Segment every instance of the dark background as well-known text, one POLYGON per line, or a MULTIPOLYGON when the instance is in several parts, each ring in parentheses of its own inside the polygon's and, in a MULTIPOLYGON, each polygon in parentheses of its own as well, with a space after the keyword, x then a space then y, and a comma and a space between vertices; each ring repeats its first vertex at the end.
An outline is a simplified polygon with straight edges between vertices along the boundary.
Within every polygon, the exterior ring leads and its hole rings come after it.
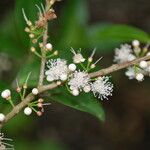
MULTIPOLYGON (((150 150, 150 100, 149 96, 150 90, 150 79, 146 78, 141 84, 136 81, 128 80, 124 75, 124 71, 120 71, 112 74, 115 85, 115 90, 113 96, 107 101, 103 101, 102 104, 106 113, 106 122, 102 123, 97 119, 90 115, 73 109, 58 103, 53 103, 47 110, 44 116, 40 118, 33 116, 30 119, 28 118, 19 125, 21 117, 16 117, 16 122, 14 124, 10 122, 10 127, 5 129, 8 136, 10 136, 15 140, 16 150, 30 149, 53 150, 150 150), (38 148, 35 147, 39 144, 38 148)), ((137 27, 148 33, 150 32, 150 0, 87 0, 89 17, 88 21, 88 25, 92 25, 99 22, 107 22, 117 24, 126 24, 137 27)), ((15 0, 6 0, 4 1, 0 0, 0 23, 2 23, 10 12, 15 9, 15 0)), ((112 65, 113 55, 113 51, 106 54, 100 53, 98 54, 104 57, 100 65, 107 66, 112 65)), ((1 72, 1 79, 11 81, 14 77, 16 73, 11 74, 12 69, 1 72)), ((61 16, 61 9, 67 4, 67 0, 62 1, 56 7, 56 12, 61 16)), ((11 59, 11 65, 16 66, 16 62, 11 59)), ((58 25, 54 26, 54 31, 57 32, 58 25)))

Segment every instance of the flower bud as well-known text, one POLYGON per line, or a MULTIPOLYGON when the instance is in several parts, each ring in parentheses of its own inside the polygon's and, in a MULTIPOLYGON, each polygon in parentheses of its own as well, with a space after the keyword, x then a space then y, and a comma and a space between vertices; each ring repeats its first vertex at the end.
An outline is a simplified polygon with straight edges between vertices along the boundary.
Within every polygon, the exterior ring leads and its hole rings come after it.
POLYGON ((35 89, 32 89, 32 93, 33 95, 37 95, 39 92, 37 88, 33 88, 35 89))
POLYGON ((28 116, 31 115, 32 111, 33 110, 29 107, 26 107, 24 110, 24 114, 28 116))
POLYGON ((85 93, 86 93, 90 92, 91 88, 88 84, 87 87, 86 85, 83 89, 85 93))
POLYGON ((145 68, 147 68, 148 64, 146 61, 141 61, 139 65, 140 67, 144 69, 145 68))
POLYGON ((39 117, 42 116, 42 112, 40 111, 38 111, 37 114, 39 117))
POLYGON ((1 113, 0 114, 0 122, 3 122, 5 119, 5 115, 1 113))
POLYGON ((72 93, 74 96, 78 96, 79 95, 79 91, 75 89, 72 91, 72 93))
POLYGON ((143 81, 144 79, 144 75, 142 73, 138 73, 136 76, 136 79, 139 81, 143 81))
POLYGON ((47 50, 51 51, 53 47, 51 43, 47 43, 45 46, 45 47, 47 50))
POLYGON ((30 52, 35 52, 37 50, 33 47, 32 46, 30 50, 32 51, 30 52))
POLYGON ((70 64, 68 67, 70 71, 75 71, 77 67, 76 66, 75 64, 70 64))
POLYGON ((139 47, 140 43, 138 40, 134 40, 133 39, 132 44, 134 47, 139 47))
POLYGON ((1 93, 1 97, 5 99, 7 99, 11 96, 11 92, 8 88, 7 90, 5 90, 1 93))
POLYGON ((38 101, 38 103, 43 103, 44 101, 41 97, 38 101))

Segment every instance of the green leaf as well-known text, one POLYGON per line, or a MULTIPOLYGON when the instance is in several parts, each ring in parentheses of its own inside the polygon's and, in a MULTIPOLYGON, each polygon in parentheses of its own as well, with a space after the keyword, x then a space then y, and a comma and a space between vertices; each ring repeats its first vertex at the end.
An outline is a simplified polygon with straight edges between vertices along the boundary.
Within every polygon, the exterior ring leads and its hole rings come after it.
POLYGON ((114 50, 112 49, 116 47, 114 46, 118 46, 121 43, 127 42, 131 42, 132 40, 136 39, 144 43, 146 43, 150 41, 150 36, 145 32, 135 27, 133 27, 126 25, 119 25, 103 24, 99 24, 101 25, 96 25, 91 27, 89 30, 89 35, 90 39, 91 47, 96 47, 100 48, 101 52, 105 51, 103 50, 114 50))
MULTIPOLYGON (((70 0, 72 1, 67 1, 67 3, 62 11, 61 15, 62 14, 64 15, 60 16, 60 20, 57 20, 61 23, 58 23, 63 25, 60 28, 59 36, 57 36, 58 42, 59 43, 57 47, 62 49, 62 48, 66 49, 65 48, 69 49, 68 48, 72 47, 76 48, 83 47, 88 43, 87 40, 88 40, 87 36, 86 25, 88 19, 87 2, 84 0, 70 0)), ((61 52, 65 55, 66 55, 64 51, 61 52)))
POLYGON ((53 97, 53 93, 52 96, 53 100, 60 103, 73 108, 81 111, 86 112, 95 116, 100 120, 103 121, 105 120, 105 113, 103 108, 99 101, 96 100, 93 96, 94 95, 89 94, 85 94, 85 93, 78 95, 80 96, 75 97, 71 95, 68 91, 67 91, 63 89, 65 88, 61 89, 60 93, 54 96, 53 97))
POLYGON ((40 62, 39 58, 36 58, 36 56, 34 57, 29 57, 29 58, 25 64, 20 70, 18 74, 18 79, 20 84, 23 84, 25 81, 29 73, 31 72, 31 75, 28 82, 28 86, 32 87, 37 86, 39 75, 40 62))

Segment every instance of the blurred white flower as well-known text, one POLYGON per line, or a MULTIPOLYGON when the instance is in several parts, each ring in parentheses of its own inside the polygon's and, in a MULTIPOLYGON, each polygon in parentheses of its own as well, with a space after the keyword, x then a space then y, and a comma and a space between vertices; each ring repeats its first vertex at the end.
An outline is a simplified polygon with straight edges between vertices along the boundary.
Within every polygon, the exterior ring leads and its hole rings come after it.
POLYGON ((68 68, 66 60, 64 60, 59 58, 57 59, 52 59, 47 62, 47 65, 48 69, 45 73, 45 74, 47 77, 47 81, 61 80, 62 76, 63 74, 63 76, 68 74, 68 68))
POLYGON ((148 67, 148 65, 147 61, 141 61, 139 65, 142 69, 144 69, 148 67))
POLYGON ((85 86, 89 85, 90 78, 89 77, 87 73, 83 71, 82 72, 80 71, 75 71, 72 75, 70 81, 68 82, 68 86, 69 85, 71 90, 74 91, 72 90, 77 90, 82 91, 85 86))
POLYGON ((125 73, 125 75, 129 77, 129 79, 134 79, 135 77, 135 71, 133 67, 129 67, 125 73))
POLYGON ((144 80, 144 75, 142 73, 138 73, 136 76, 136 79, 140 82, 144 80))
POLYGON ((109 77, 105 76, 103 77, 99 77, 95 82, 91 83, 91 91, 93 91, 94 95, 101 99, 101 100, 108 99, 108 96, 112 96, 113 88, 113 84, 107 80, 109 80, 109 77))
POLYGON ((132 59, 133 59, 132 50, 130 45, 126 44, 123 45, 122 44, 120 48, 116 48, 115 50, 115 54, 114 61, 118 63, 121 63, 126 62, 132 59))

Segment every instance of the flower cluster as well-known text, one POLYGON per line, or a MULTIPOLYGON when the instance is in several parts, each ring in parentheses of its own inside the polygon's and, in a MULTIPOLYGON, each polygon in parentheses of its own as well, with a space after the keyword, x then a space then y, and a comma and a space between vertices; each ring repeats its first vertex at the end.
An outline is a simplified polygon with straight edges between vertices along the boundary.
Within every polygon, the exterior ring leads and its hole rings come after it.
MULTIPOLYGON (((123 63, 131 61, 133 61, 133 60, 141 57, 150 55, 150 51, 149 53, 148 48, 149 45, 146 45, 146 46, 142 48, 140 45, 140 42, 138 40, 134 40, 132 43, 132 45, 128 45, 128 44, 121 45, 121 47, 116 49, 115 52, 114 61, 118 63, 123 63)), ((140 63, 133 66, 129 67, 125 73, 126 77, 127 75, 129 79, 135 79, 139 81, 143 81, 144 79, 144 75, 149 75, 150 73, 150 63, 147 61, 141 61, 140 63)))
POLYGON ((68 91, 72 94, 72 95, 77 96, 83 91, 86 93, 92 91, 94 95, 102 100, 104 99, 108 99, 108 96, 112 96, 113 86, 108 80, 110 79, 107 77, 102 77, 91 79, 89 75, 89 73, 101 59, 101 58, 97 60, 97 61, 93 63, 93 59, 95 52, 96 49, 95 48, 91 55, 88 59, 85 59, 81 53, 81 50, 80 50, 76 52, 72 47, 71 51, 73 54, 73 63, 67 65, 67 61, 59 58, 57 59, 50 59, 47 63, 47 68, 48 68, 45 72, 46 78, 48 82, 56 81, 57 84, 61 85, 61 83, 65 83, 68 91), (78 68, 79 66, 79 70, 78 68))

